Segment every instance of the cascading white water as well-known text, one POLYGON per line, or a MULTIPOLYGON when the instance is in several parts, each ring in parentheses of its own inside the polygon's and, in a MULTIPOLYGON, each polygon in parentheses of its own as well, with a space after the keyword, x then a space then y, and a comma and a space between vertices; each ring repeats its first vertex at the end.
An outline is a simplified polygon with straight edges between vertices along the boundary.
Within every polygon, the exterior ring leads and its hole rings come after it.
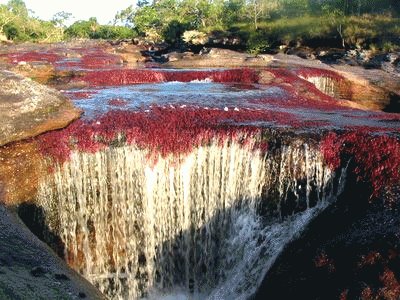
POLYGON ((332 97, 337 98, 342 98, 341 95, 339 85, 340 83, 336 80, 330 77, 326 76, 314 76, 306 77, 299 76, 302 78, 308 81, 313 84, 317 89, 326 94, 332 97))
POLYGON ((217 141, 193 150, 190 154, 181 156, 173 155, 153 161, 149 160, 147 151, 130 146, 110 148, 93 154, 74 152, 70 161, 57 169, 41 186, 37 197, 38 203, 46 213, 46 223, 49 229, 59 235, 65 246, 65 255, 67 262, 101 290, 108 297, 114 299, 157 298, 167 297, 179 298, 175 291, 184 299, 244 299, 254 292, 268 269, 285 245, 304 229, 308 222, 334 198, 333 173, 325 167, 320 152, 305 145, 283 146, 279 159, 269 155, 264 155, 250 143, 244 145, 235 139, 223 142, 217 141), (264 201, 276 202, 279 212, 290 194, 298 199, 293 200, 300 207, 305 203, 304 207, 290 217, 265 219, 260 213, 264 201), (311 191, 320 201, 311 202, 311 191))

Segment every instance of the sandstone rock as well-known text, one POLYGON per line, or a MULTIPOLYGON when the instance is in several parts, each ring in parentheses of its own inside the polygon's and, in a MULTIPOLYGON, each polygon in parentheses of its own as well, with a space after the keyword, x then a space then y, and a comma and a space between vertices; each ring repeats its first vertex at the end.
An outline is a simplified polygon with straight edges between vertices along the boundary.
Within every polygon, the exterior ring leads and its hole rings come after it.
POLYGON ((167 61, 172 62, 184 59, 189 59, 194 57, 194 54, 191 52, 182 52, 184 53, 178 52, 172 52, 165 55, 165 57, 169 60, 167 61))
POLYGON ((145 48, 136 45, 124 43, 122 43, 114 48, 108 49, 107 49, 109 53, 116 54, 120 56, 122 58, 123 62, 130 64, 134 64, 140 62, 144 62, 145 58, 142 54, 143 49, 145 48))
POLYGON ((34 194, 36 194, 39 181, 47 174, 48 170, 44 163, 44 159, 41 154, 40 154, 35 142, 30 140, 23 140, 25 141, 16 142, 8 144, 0 148, 0 202, 10 206, 17 205, 22 203, 31 201, 34 194))
POLYGON ((1 122, 0 141, 0 146, 4 145, 11 142, 35 136, 46 131, 64 127, 80 116, 81 112, 73 106, 69 99, 63 96, 55 90, 48 88, 14 73, 7 71, 0 71, 0 118, 1 122))
POLYGON ((15 66, 11 68, 11 71, 16 73, 25 77, 28 77, 38 82, 43 84, 47 84, 52 78, 56 77, 56 73, 55 69, 53 65, 48 63, 35 64, 29 63, 22 61, 24 62, 20 62, 15 66))
POLYGON ((275 54, 273 60, 266 63, 267 66, 272 67, 297 68, 318 68, 337 72, 344 78, 346 85, 350 87, 347 100, 354 103, 356 107, 373 110, 382 110, 396 112, 400 112, 400 83, 398 77, 379 69, 366 69, 360 66, 353 66, 337 64, 331 65, 325 64, 318 60, 305 60, 293 55, 275 54))
POLYGON ((242 53, 235 51, 227 49, 213 48, 209 51, 208 56, 208 57, 213 58, 221 58, 219 57, 226 58, 244 59, 249 55, 246 53, 242 53))
POLYGON ((185 54, 185 52, 183 56, 178 55, 174 55, 169 60, 164 66, 175 68, 212 68, 249 67, 258 67, 265 66, 271 58, 266 55, 262 55, 256 56, 245 53, 235 51, 227 49, 211 48, 207 53, 203 53, 203 52, 199 55, 195 54, 189 55, 185 54))

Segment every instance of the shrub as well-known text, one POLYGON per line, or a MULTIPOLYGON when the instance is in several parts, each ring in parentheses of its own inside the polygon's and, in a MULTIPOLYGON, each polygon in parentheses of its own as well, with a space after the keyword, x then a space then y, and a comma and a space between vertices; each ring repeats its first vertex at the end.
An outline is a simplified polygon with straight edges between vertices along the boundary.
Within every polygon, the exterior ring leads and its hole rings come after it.
POLYGON ((169 22, 167 26, 162 30, 162 35, 164 39, 167 43, 174 44, 181 41, 181 37, 182 35, 189 26, 188 24, 182 23, 176 20, 172 20, 174 21, 169 22))
POLYGON ((158 32, 156 29, 150 28, 145 33, 145 40, 150 43, 158 43, 163 41, 162 37, 158 32))
POLYGON ((188 30, 190 31, 185 31, 182 36, 182 38, 186 43, 196 45, 203 45, 207 43, 208 41, 208 36, 203 32, 202 32, 195 30, 188 30))
POLYGON ((270 46, 267 36, 268 36, 266 32, 260 31, 256 31, 251 33, 249 38, 247 42, 247 50, 252 54, 257 54, 265 52, 270 46))

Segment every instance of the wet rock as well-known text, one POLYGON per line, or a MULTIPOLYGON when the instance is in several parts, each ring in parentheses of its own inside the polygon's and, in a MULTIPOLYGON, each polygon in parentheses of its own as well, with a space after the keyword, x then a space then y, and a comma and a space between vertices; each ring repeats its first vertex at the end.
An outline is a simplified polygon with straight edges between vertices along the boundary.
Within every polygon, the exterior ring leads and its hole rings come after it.
POLYGON ((399 207, 398 203, 391 207, 386 205, 380 200, 371 203, 363 202, 363 192, 351 186, 341 199, 314 220, 300 239, 289 244, 265 277, 264 281, 254 299, 265 299, 266 294, 272 299, 399 299, 400 293, 397 281, 383 280, 384 276, 388 277, 393 274, 395 278, 399 278, 400 272, 400 257, 398 253, 400 248, 399 231, 400 220, 398 216, 399 207), (373 293, 366 297, 365 291, 369 286, 373 293), (391 297, 385 297, 383 292, 387 293, 391 297))
POLYGON ((39 83, 46 84, 53 78, 56 76, 56 71, 53 65, 46 63, 28 63, 24 61, 20 61, 17 65, 12 67, 10 70, 15 73, 32 79, 39 83))
POLYGON ((69 277, 67 275, 60 273, 61 274, 56 274, 54 275, 55 279, 60 280, 69 280, 69 277))
POLYGON ((390 53, 388 54, 387 55, 387 59, 391 64, 396 65, 400 64, 400 53, 390 53))
POLYGON ((0 202, 10 205, 15 205, 31 199, 37 188, 37 182, 47 171, 42 158, 34 142, 26 139, 47 131, 64 127, 80 116, 81 112, 73 106, 70 100, 60 94, 56 91, 8 71, 0 71, 0 118, 1 122, 0 139, 0 202))
POLYGON ((30 274, 34 277, 41 277, 45 275, 48 272, 41 267, 39 266, 37 267, 35 267, 31 269, 30 274))
POLYGON ((0 268, 0 299, 77 299, 81 298, 96 299, 104 299, 100 292, 81 276, 69 268, 64 261, 60 258, 47 246, 42 242, 25 226, 17 219, 16 215, 0 204, 0 254, 3 261, 12 261, 12 263, 3 264, 0 268), (64 274, 71 280, 55 280, 53 276, 47 276, 50 274, 64 274))
POLYGON ((0 71, 0 119, 2 123, 2 129, 0 132, 0 146, 4 145, 11 142, 35 136, 46 131, 64 127, 80 116, 81 112, 76 108, 72 104, 68 99, 52 89, 41 85, 14 73, 7 71, 0 71))
POLYGON ((29 201, 36 192, 39 180, 48 172, 43 162, 43 158, 39 152, 35 142, 29 140, 9 144, 0 148, 0 203, 4 203, 10 205, 16 205, 26 201, 29 201))
POLYGON ((387 61, 387 54, 383 53, 379 53, 379 54, 369 56, 363 64, 364 67, 367 68, 374 68, 378 69, 381 68, 382 64, 387 61))
POLYGON ((244 46, 244 42, 238 35, 233 32, 221 31, 214 31, 209 35, 208 40, 208 44, 213 47, 220 46, 224 46, 239 47, 244 46))

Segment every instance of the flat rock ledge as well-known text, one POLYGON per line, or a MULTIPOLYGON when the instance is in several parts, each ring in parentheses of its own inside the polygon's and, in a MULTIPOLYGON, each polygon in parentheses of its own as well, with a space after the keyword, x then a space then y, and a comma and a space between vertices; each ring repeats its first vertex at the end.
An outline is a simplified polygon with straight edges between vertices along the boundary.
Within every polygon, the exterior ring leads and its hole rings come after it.
POLYGON ((81 111, 73 106, 70 100, 62 95, 57 91, 47 87, 9 71, 0 70, 0 118, 1 122, 0 139, 0 146, 16 141, 35 136, 47 131, 62 128, 66 126, 81 115, 81 111))

